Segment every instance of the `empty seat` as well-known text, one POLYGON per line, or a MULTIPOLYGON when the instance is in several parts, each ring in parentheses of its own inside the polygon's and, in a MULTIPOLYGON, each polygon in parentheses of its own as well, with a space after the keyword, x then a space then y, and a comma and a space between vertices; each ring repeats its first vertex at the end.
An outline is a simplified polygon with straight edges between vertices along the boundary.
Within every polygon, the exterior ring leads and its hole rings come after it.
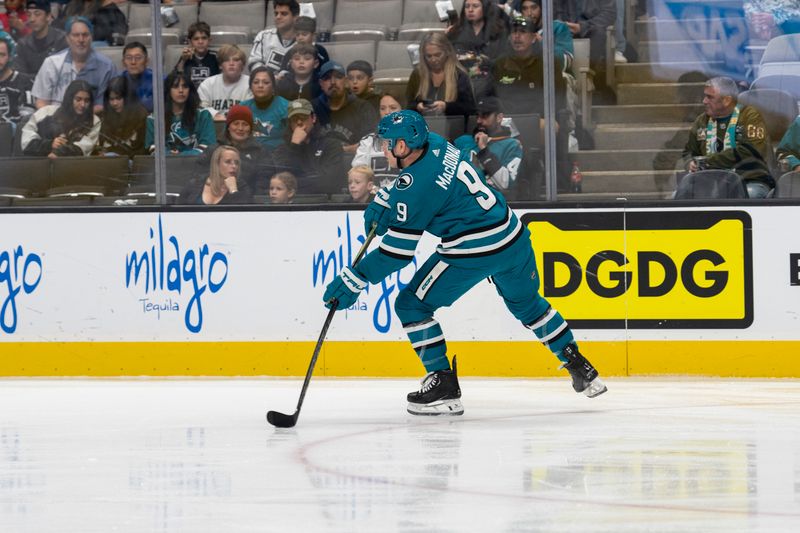
POLYGON ((65 195, 110 195, 117 194, 127 188, 128 182, 128 159, 124 157, 59 157, 52 160, 52 175, 49 188, 46 193, 48 196, 65 195))
POLYGON ((206 1, 200 5, 200 20, 207 22, 211 27, 214 44, 219 44, 231 41, 220 41, 217 36, 222 27, 248 27, 248 34, 254 35, 266 27, 266 15, 273 10, 272 4, 264 1, 240 1, 214 2, 206 1))
POLYGON ((334 26, 331 31, 331 39, 335 41, 344 40, 380 40, 388 38, 390 32, 400 27, 402 20, 402 0, 337 0, 334 26))
POLYGON ((775 37, 769 41, 760 60, 761 67, 768 63, 800 62, 800 34, 787 34, 775 37))
POLYGON ((796 98, 800 99, 800 63, 798 63, 798 68, 796 72, 791 74, 760 75, 751 85, 751 89, 774 89, 786 92, 792 95, 796 98))
POLYGON ((582 126, 584 130, 592 130, 592 100, 594 88, 594 71, 589 67, 590 49, 589 38, 573 40, 574 49, 573 70, 576 76, 577 86, 577 108, 581 116, 582 126))
POLYGON ((674 196, 675 199, 737 199, 748 198, 745 186, 739 175, 734 172, 726 170, 706 170, 687 174, 680 182, 674 196))
MULTIPOLYGON (((140 42, 145 45, 148 49, 152 47, 153 35, 152 29, 148 28, 137 28, 129 31, 125 39, 126 43, 135 42, 133 41, 140 42)), ((163 28, 161 36, 163 45, 173 45, 181 43, 181 34, 179 29, 163 28)))
POLYGON ((254 36, 251 29, 246 26, 239 26, 225 25, 223 26, 212 26, 211 36, 213 41, 216 45, 229 44, 234 44, 239 45, 251 43, 254 36))
MULTIPOLYGON (((191 179, 198 177, 197 167, 197 161, 200 156, 179 156, 167 155, 166 159, 166 191, 168 195, 175 196, 179 194, 183 188, 191 179)), ((155 165, 153 156, 135 156, 132 160, 130 185, 127 194, 132 195, 151 196, 155 194, 155 165)))
MULTIPOLYGON (((168 28, 162 24, 162 30, 171 34, 177 32, 180 38, 185 35, 189 25, 197 21, 197 5, 193 4, 173 4, 167 7, 172 8, 178 17, 178 22, 168 28)), ((135 3, 130 5, 128 16, 129 33, 135 30, 148 30, 152 28, 151 8, 151 4, 141 4, 135 3)))
POLYGON ((781 176, 777 181, 773 197, 778 198, 800 198, 800 172, 796 171, 792 172, 789 172, 781 176))
POLYGON ((403 5, 403 15, 402 24, 398 33, 398 40, 410 40, 419 41, 425 34, 438 31, 445 32, 445 23, 440 20, 438 12, 435 5, 435 1, 429 0, 404 0, 403 5))
POLYGON ((119 46, 98 46, 94 46, 95 51, 96 51, 110 59, 118 71, 122 71, 125 70, 122 60, 123 56, 123 47, 119 46))
POLYGON ((0 157, 10 157, 12 154, 12 149, 14 137, 14 132, 12 124, 7 122, 0 123, 0 157))
POLYGON ((357 41, 353 42, 331 42, 324 45, 331 59, 336 61, 346 67, 351 62, 357 60, 364 60, 374 66, 376 53, 376 43, 373 41, 357 41))
POLYGON ((514 128, 519 132, 518 138, 525 149, 539 149, 542 145, 542 141, 540 121, 541 117, 539 114, 516 114, 512 115, 505 115, 512 120, 514 128))
POLYGON ((18 157, 0 158, 0 194, 7 196, 41 196, 50 185, 50 162, 49 158, 18 157))
POLYGON ((382 41, 377 44, 377 50, 375 66, 377 71, 389 69, 396 69, 400 68, 409 69, 413 68, 408 49, 409 45, 418 45, 413 41, 382 41))

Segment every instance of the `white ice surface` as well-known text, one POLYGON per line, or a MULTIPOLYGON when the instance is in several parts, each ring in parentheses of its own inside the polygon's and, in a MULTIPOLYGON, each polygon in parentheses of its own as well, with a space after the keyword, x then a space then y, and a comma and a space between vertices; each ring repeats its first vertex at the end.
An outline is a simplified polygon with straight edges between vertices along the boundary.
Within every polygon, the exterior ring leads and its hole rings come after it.
POLYGON ((327 380, 314 378, 297 427, 278 431, 264 421, 267 409, 293 413, 300 387, 300 380, 0 380, 0 532, 322 532, 800 532, 800 381, 660 380, 610 379, 608 394, 591 400, 572 392, 568 380, 461 380, 466 415, 456 418, 418 418, 405 414, 405 394, 418 385, 414 380, 327 380))

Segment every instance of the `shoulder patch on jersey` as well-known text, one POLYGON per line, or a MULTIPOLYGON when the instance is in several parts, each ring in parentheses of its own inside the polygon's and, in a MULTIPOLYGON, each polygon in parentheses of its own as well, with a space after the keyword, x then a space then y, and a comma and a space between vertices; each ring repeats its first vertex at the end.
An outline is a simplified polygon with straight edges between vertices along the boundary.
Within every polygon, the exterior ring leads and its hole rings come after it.
POLYGON ((440 153, 440 150, 438 149, 433 149, 432 152, 436 157, 439 157, 440 153))
POLYGON ((409 174, 405 173, 400 175, 396 178, 395 185, 396 190, 404 190, 408 188, 412 185, 413 181, 413 177, 409 174))

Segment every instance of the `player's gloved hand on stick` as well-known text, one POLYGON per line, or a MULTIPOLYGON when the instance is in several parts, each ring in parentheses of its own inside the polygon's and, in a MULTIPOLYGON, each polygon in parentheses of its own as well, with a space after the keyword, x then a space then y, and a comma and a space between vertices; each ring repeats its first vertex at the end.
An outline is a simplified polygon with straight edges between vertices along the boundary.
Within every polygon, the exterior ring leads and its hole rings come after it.
POLYGON ((378 190, 372 202, 367 207, 364 214, 365 233, 367 234, 371 231, 373 223, 377 224, 375 234, 380 236, 385 234, 392 220, 392 213, 389 202, 388 204, 389 194, 388 190, 385 187, 378 190))
POLYGON ((356 301, 360 293, 367 286, 367 281, 358 273, 349 267, 344 267, 338 276, 331 282, 327 286, 323 298, 326 307, 330 309, 334 300, 338 301, 337 309, 346 309, 353 305, 356 301))

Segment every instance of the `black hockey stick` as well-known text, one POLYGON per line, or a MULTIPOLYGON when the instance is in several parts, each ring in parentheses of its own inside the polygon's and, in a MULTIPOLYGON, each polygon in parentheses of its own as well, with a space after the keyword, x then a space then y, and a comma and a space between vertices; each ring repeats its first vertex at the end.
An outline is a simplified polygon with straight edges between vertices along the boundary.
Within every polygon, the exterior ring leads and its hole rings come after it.
MULTIPOLYGON (((289 415, 275 411, 268 411, 267 416, 267 421, 274 426, 280 428, 289 428, 295 426, 299 417, 300 412, 313 372, 317 359, 333 317, 338 307, 338 301, 333 300, 332 304, 324 323, 313 353, 305 378, 301 391, 295 412, 291 415, 289 415)), ((375 236, 377 223, 373 223, 372 227, 364 242, 353 261, 351 266, 355 266, 366 252, 369 245, 375 236)))

